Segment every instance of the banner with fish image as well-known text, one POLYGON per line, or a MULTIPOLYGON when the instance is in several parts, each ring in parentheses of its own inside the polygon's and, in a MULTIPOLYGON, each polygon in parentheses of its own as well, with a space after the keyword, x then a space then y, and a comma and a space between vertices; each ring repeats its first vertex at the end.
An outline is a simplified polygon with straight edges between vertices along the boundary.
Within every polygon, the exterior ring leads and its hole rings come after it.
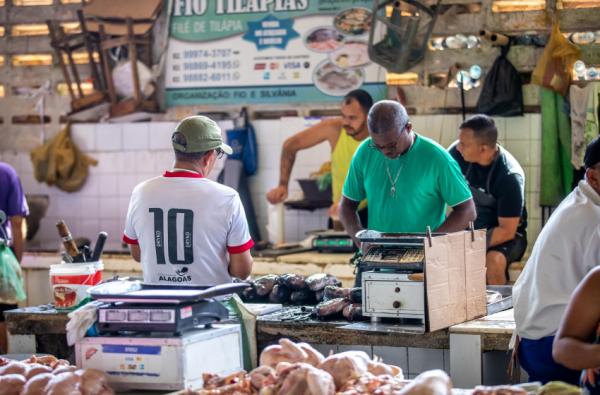
POLYGON ((385 69, 370 61, 368 54, 368 36, 371 23, 371 0, 171 0, 170 29, 166 74, 166 101, 168 106, 191 105, 208 105, 262 103, 337 102, 351 90, 360 88, 369 91, 375 100, 384 99, 387 94, 385 69))

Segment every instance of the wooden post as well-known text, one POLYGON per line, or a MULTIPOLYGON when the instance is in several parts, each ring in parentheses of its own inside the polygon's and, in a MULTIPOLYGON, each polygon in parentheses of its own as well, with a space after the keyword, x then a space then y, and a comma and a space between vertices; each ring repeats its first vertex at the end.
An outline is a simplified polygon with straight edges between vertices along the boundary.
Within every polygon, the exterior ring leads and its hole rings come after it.
MULTIPOLYGON (((89 58, 89 63, 92 75, 94 88, 99 91, 104 91, 104 84, 101 78, 97 68, 97 64, 92 57, 94 52, 90 33, 88 32, 82 10, 78 10, 77 14, 80 24, 81 33, 83 36, 84 41, 89 58)), ((101 51, 99 51, 99 55, 101 56, 101 51)))
POLYGON ((64 44, 64 49, 67 54, 69 62, 70 67, 77 86, 77 90, 79 94, 79 98, 82 98, 84 96, 78 71, 73 59, 71 48, 69 45, 68 40, 65 36, 64 30, 61 26, 59 29, 62 39, 62 44, 64 44))
POLYGON ((129 58, 130 58, 132 74, 134 90, 134 99, 136 103, 136 106, 142 102, 142 93, 141 95, 139 76, 137 65, 137 55, 136 44, 133 27, 133 23, 131 18, 127 18, 127 37, 129 53, 129 58))
POLYGON ((47 20, 46 22, 48 27, 51 40, 51 44, 55 51, 56 56, 58 57, 58 61, 70 94, 72 100, 76 99, 75 94, 71 85, 71 81, 68 70, 64 62, 61 49, 61 44, 59 39, 57 35, 56 29, 53 21, 47 20))
POLYGON ((108 92, 111 103, 113 106, 117 104, 117 98, 112 77, 110 66, 108 62, 108 48, 103 45, 104 41, 106 40, 106 36, 103 23, 99 25, 100 42, 100 49, 102 53, 101 57, 102 61, 104 75, 108 90, 108 92))

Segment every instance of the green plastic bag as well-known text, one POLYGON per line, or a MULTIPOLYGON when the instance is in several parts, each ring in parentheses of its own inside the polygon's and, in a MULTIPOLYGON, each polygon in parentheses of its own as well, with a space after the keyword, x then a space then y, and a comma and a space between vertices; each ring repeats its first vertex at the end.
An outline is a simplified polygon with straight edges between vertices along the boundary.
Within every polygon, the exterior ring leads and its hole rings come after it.
POLYGON ((0 242, 0 303, 9 304, 16 304, 21 301, 25 300, 26 296, 22 274, 22 272, 18 261, 10 248, 4 244, 0 242))

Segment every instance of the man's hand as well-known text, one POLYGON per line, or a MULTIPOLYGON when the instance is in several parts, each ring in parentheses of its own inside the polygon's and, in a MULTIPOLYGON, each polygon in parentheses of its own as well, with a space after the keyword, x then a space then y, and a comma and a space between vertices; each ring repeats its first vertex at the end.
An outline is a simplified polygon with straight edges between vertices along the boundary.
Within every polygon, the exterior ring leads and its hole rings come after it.
POLYGON ((339 220, 339 202, 335 202, 329 207, 328 212, 328 216, 334 220, 339 220))
POLYGON ((269 191, 266 195, 268 201, 272 204, 277 204, 282 202, 287 198, 288 194, 288 188, 285 186, 281 186, 281 185, 269 191))
POLYGON ((26 222, 22 216, 13 216, 9 218, 11 224, 12 234, 12 246, 14 250, 17 261, 21 262, 23 255, 25 246, 26 228, 26 222))
POLYGON ((342 196, 339 208, 340 219, 346 231, 353 240, 356 246, 360 248, 360 244, 359 240, 355 236, 358 231, 362 230, 360 219, 357 213, 359 204, 360 202, 351 200, 344 196, 342 196))

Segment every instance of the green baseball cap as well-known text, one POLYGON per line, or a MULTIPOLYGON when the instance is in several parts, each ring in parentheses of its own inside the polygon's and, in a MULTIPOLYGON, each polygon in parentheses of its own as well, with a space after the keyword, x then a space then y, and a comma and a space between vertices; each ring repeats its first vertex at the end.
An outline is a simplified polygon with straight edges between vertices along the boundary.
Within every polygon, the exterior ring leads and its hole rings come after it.
POLYGON ((223 142, 221 130, 216 122, 207 117, 206 116, 191 116, 183 119, 176 127, 172 137, 172 143, 175 150, 186 153, 193 153, 210 151, 219 148, 229 155, 233 152, 231 147, 223 142), (180 133, 185 136, 187 142, 184 146, 174 141, 173 137, 176 133, 180 133))

